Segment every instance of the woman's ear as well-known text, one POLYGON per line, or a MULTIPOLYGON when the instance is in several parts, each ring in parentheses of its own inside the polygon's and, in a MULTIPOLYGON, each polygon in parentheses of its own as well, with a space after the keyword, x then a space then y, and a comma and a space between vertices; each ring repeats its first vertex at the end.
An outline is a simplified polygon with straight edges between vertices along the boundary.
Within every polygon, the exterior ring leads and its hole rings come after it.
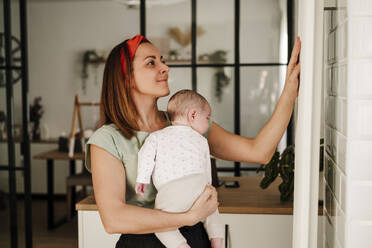
POLYGON ((187 120, 189 123, 193 122, 196 117, 197 113, 197 110, 195 109, 190 109, 187 114, 187 120))

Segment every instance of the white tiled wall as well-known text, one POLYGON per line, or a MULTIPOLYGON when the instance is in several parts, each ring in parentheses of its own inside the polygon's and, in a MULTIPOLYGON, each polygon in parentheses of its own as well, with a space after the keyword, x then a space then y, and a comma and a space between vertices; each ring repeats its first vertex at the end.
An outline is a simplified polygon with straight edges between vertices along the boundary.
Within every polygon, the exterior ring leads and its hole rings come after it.
POLYGON ((325 203, 324 211, 326 215, 324 247, 338 247, 342 248, 365 247, 372 247, 372 131, 372 0, 338 0, 330 5, 329 1, 325 1, 328 7, 325 13, 325 22, 324 26, 325 42, 324 78, 325 84, 325 139, 326 149, 324 181, 325 179, 325 203))

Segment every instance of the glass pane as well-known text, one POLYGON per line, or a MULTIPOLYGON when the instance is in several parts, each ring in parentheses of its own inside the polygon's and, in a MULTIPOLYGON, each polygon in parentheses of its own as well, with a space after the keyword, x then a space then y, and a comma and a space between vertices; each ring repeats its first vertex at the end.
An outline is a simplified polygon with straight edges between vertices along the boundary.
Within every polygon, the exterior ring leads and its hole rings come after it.
MULTIPOLYGON (((240 105, 240 113, 241 123, 240 125, 241 135, 247 137, 252 138, 256 137, 259 132, 270 118, 282 91, 284 84, 286 66, 275 66, 271 67, 242 67, 241 70, 240 95, 241 100, 240 105)), ((255 167, 259 164, 249 163, 242 163, 243 166, 251 166, 255 167)), ((285 140, 283 138, 278 150, 283 149, 283 144, 285 147, 285 140)))
MULTIPOLYGON (((29 103, 33 102, 35 97, 41 96, 44 109, 44 114, 41 120, 41 126, 46 125, 49 130, 49 137, 59 137, 63 132, 69 134, 71 129, 74 95, 79 93, 82 101, 99 101, 104 67, 103 63, 94 63, 94 56, 89 51, 94 50, 99 57, 107 55, 115 45, 132 36, 139 33, 139 8, 131 8, 119 1, 31 1, 28 7, 29 12, 28 33, 29 38, 28 49, 30 86, 29 103), (84 64, 84 54, 86 59, 84 64)), ((95 114, 83 121, 83 125, 89 127, 96 118, 95 114)), ((82 108, 83 113, 91 113, 91 108, 82 108)))
MULTIPOLYGON (((8 165, 8 147, 6 141, 4 140, 6 137, 6 99, 5 76, 5 71, 2 69, 0 69, 0 165, 8 165)), ((1 13, 0 24, 0 65, 1 67, 5 66, 4 29, 4 17, 3 0, 0 3, 0 9, 1 13)), ((0 191, 4 192, 8 192, 8 171, 0 171, 0 191)), ((3 230, 8 232, 8 226, 3 228, 3 230)), ((6 235, 6 238, 9 239, 9 235, 6 235)), ((0 199, 0 200, 5 201, 5 199, 0 199)))
MULTIPOLYGON (((6 109, 6 99, 5 78, 5 71, 1 69, 0 70, 0 141, 2 138, 2 130, 6 131, 5 130, 5 123, 2 117, 1 118, 2 114, 1 113, 2 111, 5 115, 6 109)), ((0 24, 0 66, 3 67, 5 66, 5 50, 4 45, 5 47, 4 40, 4 20, 3 16, 4 11, 3 6, 3 1, 0 1, 0 9, 1 13, 0 24)))
POLYGON ((191 64, 191 1, 169 1, 165 4, 153 5, 146 10, 146 30, 147 36, 158 49, 164 57, 168 64, 191 64))
MULTIPOLYGON (((6 119, 8 116, 6 109, 6 81, 5 70, 0 69, 0 150, 0 166, 9 166, 8 148, 6 129, 6 119)), ((0 246, 9 247, 10 243, 9 214, 10 214, 9 205, 9 201, 5 194, 9 194, 9 185, 8 170, 0 170, 0 200, 1 210, 2 227, 0 231, 2 235, 0 246)), ((12 66, 20 66, 20 45, 19 6, 18 1, 10 1, 10 7, 11 11, 10 15, 11 33, 11 52, 13 57, 11 63, 12 66)), ((21 132, 22 111, 21 110, 21 84, 19 79, 20 75, 20 71, 12 71, 13 85, 13 96, 12 100, 13 106, 12 112, 14 121, 13 132, 15 139, 19 139, 21 132)), ((4 17, 3 0, 0 9, 1 13, 0 30, 0 66, 5 66, 5 45, 4 22, 4 17)), ((19 141, 14 145, 15 151, 14 157, 15 159, 15 166, 20 166, 20 150, 19 141)), ((23 188, 20 188, 23 178, 20 171, 16 171, 16 188, 17 192, 23 191, 23 188)), ((18 243, 23 245, 22 238, 18 236, 18 243)), ((18 200, 18 204, 23 204, 22 200, 18 200)), ((22 217, 18 212, 18 219, 22 217)), ((18 233, 20 230, 18 227, 18 233)))
MULTIPOLYGON (((21 70, 12 70, 13 94, 13 118, 14 122, 13 131, 14 138, 17 140, 21 139, 22 132, 22 113, 23 115, 22 106, 22 89, 21 70)), ((21 23, 19 12, 20 12, 19 5, 19 1, 11 1, 11 27, 12 39, 11 37, 12 65, 21 67, 21 56, 20 25, 20 21, 21 23)), ((21 174, 17 174, 17 188, 20 180, 21 181, 18 177, 21 174)), ((21 166, 16 161, 16 166, 21 166)), ((16 151, 18 147, 18 143, 16 143, 16 151)))
POLYGON ((173 94, 182 89, 192 89, 191 70, 190 68, 170 68, 170 71, 168 79, 168 83, 170 91, 170 93, 168 96, 160 98, 158 101, 158 106, 160 110, 166 110, 167 108, 167 104, 169 99, 173 94))
MULTIPOLYGON (((208 101, 211 107, 212 111, 212 117, 213 121, 227 130, 234 133, 234 125, 235 121, 234 116, 234 68, 232 67, 215 67, 213 68, 198 68, 197 73, 197 92, 204 96, 208 101)), ((219 160, 216 161, 217 167, 233 167, 234 162, 219 160)))
POLYGON ((198 63, 233 63, 234 59, 234 1, 218 0, 203 0, 201 1, 197 1, 197 24, 198 28, 197 43, 197 58, 198 63))
POLYGON ((241 2, 240 17, 241 15, 240 24, 240 56, 241 63, 287 63, 287 35, 287 11, 286 0, 245 0, 241 2))

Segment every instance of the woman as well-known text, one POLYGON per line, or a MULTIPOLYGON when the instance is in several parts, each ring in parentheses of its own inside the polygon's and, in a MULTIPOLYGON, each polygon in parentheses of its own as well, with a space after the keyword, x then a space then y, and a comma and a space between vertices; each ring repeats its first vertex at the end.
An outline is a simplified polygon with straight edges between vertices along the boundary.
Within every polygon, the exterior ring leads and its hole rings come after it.
MULTIPOLYGON (((116 46, 111 52, 106 62, 102 87, 101 104, 101 121, 103 126, 95 132, 88 142, 86 155, 87 167, 92 173, 94 191, 96 202, 105 230, 109 233, 123 233, 115 247, 163 247, 153 233, 179 228, 191 247, 211 247, 208 238, 200 222, 215 211, 218 205, 216 190, 211 186, 207 186, 204 192, 196 201, 190 210, 184 213, 169 213, 152 209, 156 193, 153 185, 149 186, 144 198, 138 197, 134 192, 137 167, 137 153, 149 133, 165 127, 169 124, 166 113, 158 110, 157 101, 159 97, 167 96, 170 92, 167 83, 169 68, 163 61, 157 49, 144 37, 139 35, 116 46)), ((300 41, 297 37, 287 70, 287 76, 283 91, 272 116, 268 122, 254 139, 243 137, 230 133, 215 123, 211 123, 209 130, 206 134, 212 155, 220 159, 245 162, 267 163, 271 158, 289 122, 295 100, 298 94, 300 66, 297 62, 300 49, 300 41)))

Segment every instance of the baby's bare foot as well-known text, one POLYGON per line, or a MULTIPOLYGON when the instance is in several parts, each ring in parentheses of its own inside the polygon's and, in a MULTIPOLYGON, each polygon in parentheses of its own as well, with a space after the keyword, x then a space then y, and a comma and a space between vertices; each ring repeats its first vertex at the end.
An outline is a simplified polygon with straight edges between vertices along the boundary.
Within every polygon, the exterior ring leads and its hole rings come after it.
POLYGON ((212 238, 211 240, 211 244, 212 248, 222 248, 223 246, 223 239, 221 238, 212 238))

